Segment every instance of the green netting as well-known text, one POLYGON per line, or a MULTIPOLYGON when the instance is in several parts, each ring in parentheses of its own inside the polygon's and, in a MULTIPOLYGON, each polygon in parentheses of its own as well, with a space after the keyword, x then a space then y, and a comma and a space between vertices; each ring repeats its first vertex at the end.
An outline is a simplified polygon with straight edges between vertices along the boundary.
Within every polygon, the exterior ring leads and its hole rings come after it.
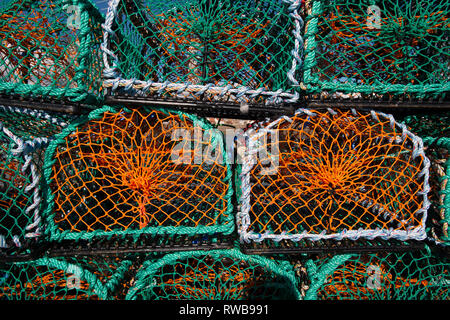
POLYGON ((232 102, 245 102, 258 103, 266 101, 294 100, 291 86, 298 83, 294 76, 300 62, 299 49, 301 44, 300 29, 303 23, 297 11, 301 1, 281 0, 246 0, 242 1, 226 0, 163 0, 111 0, 105 24, 107 55, 110 64, 105 71, 106 80, 103 85, 120 93, 135 94, 155 97, 232 102))
POLYGON ((0 105, 0 122, 12 132, 23 140, 31 140, 39 138, 43 139, 47 138, 50 139, 61 131, 67 124, 75 118, 75 116, 60 113, 39 111, 34 109, 29 109, 14 107, 0 105))
POLYGON ((450 3, 445 0, 382 0, 314 0, 306 2, 305 54, 304 59, 304 83, 309 93, 327 92, 332 93, 340 92, 344 94, 333 95, 342 97, 346 94, 357 94, 352 97, 371 94, 380 95, 387 94, 391 96, 405 93, 415 98, 444 96, 450 89, 449 56, 450 58, 448 17, 450 3))
POLYGON ((61 131, 70 119, 69 117, 45 112, 6 106, 0 106, 0 126, 1 130, 0 137, 0 243, 2 248, 21 247, 27 239, 38 237, 41 233, 42 196, 41 191, 41 170, 45 148, 52 136, 61 131))
POLYGON ((450 244, 450 238, 448 232, 448 226, 450 222, 450 192, 450 185, 448 182, 450 175, 450 138, 443 137, 439 138, 426 137, 423 140, 426 147, 426 153, 431 162, 430 173, 430 188, 429 198, 431 201, 431 205, 428 212, 428 224, 430 228, 429 234, 439 243, 450 244))
POLYGON ((12 247, 20 247, 27 237, 35 237, 39 232, 38 227, 39 217, 38 212, 40 201, 35 202, 34 195, 38 187, 32 173, 33 164, 26 160, 24 156, 16 151, 22 141, 14 135, 0 123, 0 225, 0 249, 12 247))
POLYGON ((234 249, 232 250, 217 250, 205 252, 199 251, 170 254, 158 260, 145 262, 136 275, 134 286, 130 288, 126 298, 132 300, 174 300, 178 299, 199 300, 225 300, 296 299, 300 298, 296 283, 295 275, 291 265, 287 263, 279 263, 273 260, 258 256, 251 256, 245 255, 234 249))
POLYGON ((0 300, 110 300, 115 298, 117 293, 121 291, 123 276, 131 265, 131 261, 114 257, 88 257, 75 256, 64 258, 52 258, 46 257, 31 261, 6 264, 0 267, 0 300))
POLYGON ((447 256, 431 253, 426 250, 415 252, 391 253, 386 252, 373 254, 358 255, 352 254, 318 258, 309 260, 306 264, 308 274, 311 280, 311 285, 305 296, 305 300, 325 299, 330 300, 340 299, 369 300, 450 300, 450 264, 447 256))
POLYGON ((152 235, 156 237, 181 235, 188 236, 206 235, 210 241, 216 235, 230 235, 234 230, 231 198, 233 193, 231 168, 224 150, 222 133, 202 119, 179 112, 142 108, 135 110, 104 107, 72 122, 51 143, 45 156, 45 176, 48 205, 45 212, 46 232, 53 240, 72 239, 92 239, 96 237, 152 235))
POLYGON ((443 110, 438 113, 416 113, 412 115, 407 115, 402 118, 399 118, 399 120, 408 126, 412 132, 416 134, 421 137, 436 137, 434 138, 444 137, 448 136, 450 132, 450 112, 443 110))
POLYGON ((101 73, 103 68, 100 49, 102 34, 101 25, 103 18, 96 8, 87 0, 15 0, 0 8, 0 87, 0 93, 15 94, 26 97, 53 98, 68 98, 74 101, 97 101, 101 94, 101 73))

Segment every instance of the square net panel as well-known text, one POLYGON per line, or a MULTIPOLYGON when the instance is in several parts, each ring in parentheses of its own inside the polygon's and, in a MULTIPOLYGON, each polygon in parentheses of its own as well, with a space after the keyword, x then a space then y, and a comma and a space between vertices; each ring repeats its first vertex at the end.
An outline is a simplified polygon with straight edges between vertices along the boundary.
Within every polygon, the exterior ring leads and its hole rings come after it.
POLYGON ((131 261, 111 257, 98 257, 74 256, 72 257, 45 257, 30 261, 16 262, 0 265, 0 300, 113 300, 115 293, 120 287, 123 276, 131 264, 131 261))
POLYGON ((134 286, 128 292, 127 299, 132 300, 255 300, 272 299, 295 300, 300 298, 296 283, 295 275, 292 266, 288 263, 283 264, 260 256, 247 256, 234 249, 228 250, 201 251, 185 252, 167 255, 158 260, 145 262, 136 275, 134 286))
POLYGON ((0 140, 0 251, 13 252, 12 248, 22 248, 26 242, 35 241, 42 233, 41 217, 43 208, 41 181, 42 169, 45 148, 52 136, 61 131, 66 124, 67 117, 34 110, 5 106, 0 106, 0 125, 1 129, 0 140))
POLYGON ((449 34, 449 24, 448 20, 450 3, 444 0, 413 0, 409 1, 389 0, 313 0, 306 3, 305 49, 303 81, 309 94, 322 98, 360 98, 381 97, 398 98, 401 94, 413 99, 430 98, 436 99, 448 97, 450 86, 449 63, 450 59, 449 34))
POLYGON ((113 94, 146 97, 150 99, 166 99, 253 104, 290 102, 297 101, 298 95, 292 91, 292 85, 298 84, 296 72, 301 62, 299 55, 302 47, 301 30, 303 23, 298 12, 301 1, 287 0, 246 0, 242 1, 228 0, 223 1, 215 0, 113 0, 110 4, 104 27, 105 35, 104 49, 106 65, 104 87, 111 88, 113 94))
POLYGON ((446 300, 450 299, 450 263, 447 255, 430 252, 426 250, 415 252, 407 252, 397 253, 389 252, 359 255, 342 255, 330 257, 322 257, 310 260, 306 264, 306 268, 311 281, 310 287, 305 296, 305 300, 446 300))
POLYGON ((240 179, 241 196, 239 201, 238 228, 241 241, 259 243, 267 239, 275 244, 283 239, 298 243, 302 240, 318 241, 323 240, 352 240, 363 239, 422 240, 426 237, 425 226, 429 204, 427 196, 429 189, 428 180, 430 164, 424 153, 422 140, 408 131, 405 125, 397 123, 392 116, 375 112, 359 112, 353 109, 344 111, 299 109, 293 117, 282 117, 270 123, 260 123, 244 134, 247 141, 240 179))
POLYGON ((38 189, 36 177, 32 176, 33 165, 28 157, 26 160, 23 155, 15 151, 23 142, 0 123, 0 214, 0 250, 4 250, 11 247, 21 247, 26 238, 31 237, 35 237, 39 234, 39 229, 37 225, 40 219, 39 214, 40 199, 35 202, 33 196, 38 189))
POLYGON ((100 50, 102 32, 101 25, 103 18, 96 8, 87 0, 18 0, 9 2, 0 8, 0 88, 0 93, 7 95, 16 95, 28 98, 61 99, 74 101, 93 102, 97 101, 101 92, 101 73, 103 68, 100 50))
POLYGON ((189 236, 203 235, 211 238, 216 235, 230 235, 234 229, 231 199, 232 195, 231 170, 224 150, 222 133, 203 120, 180 112, 142 109, 134 110, 105 107, 94 111, 87 117, 72 122, 51 144, 46 155, 45 169, 49 204, 45 211, 49 234, 53 240, 91 239, 104 236, 137 236, 145 234, 151 237, 180 235, 189 236))

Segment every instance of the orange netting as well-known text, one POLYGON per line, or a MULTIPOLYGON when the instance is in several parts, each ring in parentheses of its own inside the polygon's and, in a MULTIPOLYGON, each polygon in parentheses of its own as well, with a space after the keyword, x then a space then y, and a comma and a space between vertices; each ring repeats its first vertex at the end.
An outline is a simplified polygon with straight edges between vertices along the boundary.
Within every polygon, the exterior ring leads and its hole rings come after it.
POLYGON ((250 196, 242 199, 243 207, 248 203, 249 212, 242 211, 249 216, 249 224, 244 226, 244 231, 254 233, 258 237, 265 233, 295 235, 316 235, 325 236, 340 233, 350 237, 369 236, 422 237, 425 213, 424 206, 426 199, 422 192, 427 189, 428 173, 424 168, 426 159, 416 137, 409 133, 405 135, 392 118, 374 113, 361 113, 354 110, 337 112, 299 111, 290 119, 280 119, 250 137, 249 153, 258 150, 267 150, 266 154, 262 151, 252 167, 248 167, 250 176, 250 186, 241 185, 244 196, 246 188, 251 187, 250 196), (278 139, 265 139, 265 134, 270 131, 277 133, 278 139), (412 230, 417 228, 418 234, 413 234, 412 230), (277 155, 269 151, 277 150, 277 155), (260 147, 256 140, 262 142, 260 147))
POLYGON ((184 227, 216 226, 231 223, 228 204, 229 189, 227 165, 223 161, 223 147, 217 137, 192 122, 187 116, 154 111, 146 113, 135 110, 128 112, 105 112, 100 119, 91 120, 80 126, 72 134, 68 135, 56 151, 51 187, 55 197, 54 221, 60 230, 80 231, 141 229, 147 227, 179 227, 180 231, 184 227))
POLYGON ((15 285, 6 287, 0 287, 0 298, 13 299, 54 300, 98 300, 98 298, 95 294, 90 293, 89 284, 83 280, 78 280, 75 286, 70 282, 71 275, 61 270, 50 270, 44 267, 37 267, 35 268, 29 268, 26 272, 18 273, 15 285))
POLYGON ((242 260, 226 258, 217 259, 207 256, 193 258, 181 259, 175 263, 162 266, 154 273, 148 274, 144 277, 138 276, 135 284, 139 284, 139 289, 132 288, 139 299, 157 299, 220 300, 235 300, 260 299, 288 297, 291 293, 292 288, 288 286, 288 280, 274 273, 262 266, 257 266, 242 260))

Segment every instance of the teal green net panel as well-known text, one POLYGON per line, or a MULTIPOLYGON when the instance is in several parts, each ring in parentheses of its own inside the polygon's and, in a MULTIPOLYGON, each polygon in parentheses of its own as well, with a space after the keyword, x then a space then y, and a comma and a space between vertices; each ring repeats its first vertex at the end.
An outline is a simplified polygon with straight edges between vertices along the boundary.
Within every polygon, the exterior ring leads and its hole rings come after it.
POLYGON ((152 235, 156 237, 163 236, 204 236, 230 235, 234 229, 231 198, 233 193, 231 168, 224 147, 222 133, 205 120, 179 112, 141 108, 137 110, 104 107, 92 112, 88 116, 72 122, 50 144, 45 157, 45 174, 48 205, 45 216, 48 233, 53 240, 68 239, 92 239, 96 237, 152 235))
POLYGON ((292 300, 300 298, 293 269, 289 263, 279 263, 273 260, 258 256, 251 256, 245 255, 236 250, 223 250, 186 252, 168 255, 158 260, 145 262, 136 275, 134 286, 130 289, 126 298, 132 300, 176 300, 180 299, 195 300, 246 300, 279 299, 292 300))
POLYGON ((423 250, 415 252, 391 253, 386 252, 373 254, 355 255, 340 255, 309 260, 306 264, 307 271, 311 281, 310 287, 306 294, 305 299, 310 300, 342 300, 347 299, 356 300, 450 300, 450 264, 447 256, 423 250))
POLYGON ((112 88, 114 93, 135 95, 157 98, 182 99, 239 103, 274 103, 297 100, 297 94, 293 93, 292 86, 298 84, 296 73, 301 63, 300 53, 303 42, 301 36, 303 21, 298 12, 301 0, 247 0, 241 1, 227 0, 223 1, 215 0, 110 0, 109 10, 105 20, 105 73, 104 88, 112 88))
POLYGON ((66 118, 44 112, 5 106, 0 106, 0 214, 0 248, 4 249, 14 247, 18 248, 23 246, 25 242, 39 237, 42 233, 41 217, 43 208, 41 179, 44 151, 53 134, 59 133, 66 124, 66 118))
POLYGON ((82 257, 54 258, 45 257, 36 260, 6 264, 0 266, 0 300, 110 300, 115 298, 116 293, 121 290, 121 282, 131 263, 130 261, 116 258, 82 257))
POLYGON ((448 19, 450 2, 443 0, 415 0, 409 1, 387 0, 313 0, 307 2, 305 9, 306 20, 305 33, 304 82, 307 92, 314 94, 323 93, 322 97, 370 97, 386 95, 393 96, 405 94, 413 98, 432 97, 430 98, 444 97, 450 88, 449 60, 450 54, 448 38, 449 34, 449 24, 448 19))
POLYGON ((18 0, 12 1, 0 8, 0 36, 2 40, 0 44, 0 93, 29 97, 69 99, 73 101, 86 101, 95 102, 101 94, 101 80, 102 64, 100 46, 102 35, 101 23, 103 18, 96 8, 87 0, 18 0))
POLYGON ((32 141, 33 139, 42 141, 50 139, 57 134, 71 121, 77 117, 68 114, 49 112, 33 109, 22 108, 10 106, 0 105, 0 122, 17 136, 26 141, 32 141))
POLYGON ((430 173, 430 195, 431 205, 429 211, 428 227, 430 236, 440 244, 450 245, 450 240, 448 227, 450 222, 450 185, 448 182, 450 175, 450 138, 442 137, 440 138, 426 137, 422 140, 424 140, 427 155, 431 162, 430 173))

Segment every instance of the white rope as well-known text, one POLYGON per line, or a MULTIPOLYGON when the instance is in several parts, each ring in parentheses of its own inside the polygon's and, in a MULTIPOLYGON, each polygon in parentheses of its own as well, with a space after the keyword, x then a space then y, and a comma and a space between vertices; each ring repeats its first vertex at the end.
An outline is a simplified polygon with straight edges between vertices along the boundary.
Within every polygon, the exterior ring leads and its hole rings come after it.
MULTIPOLYGON (((103 29, 103 41, 101 45, 104 65, 103 75, 105 79, 102 85, 106 88, 110 88, 115 91, 122 87, 125 91, 136 90, 135 95, 140 96, 146 96, 149 92, 153 94, 161 95, 168 92, 176 92, 176 97, 183 99, 186 98, 186 94, 191 94, 193 97, 207 94, 217 98, 221 98, 228 94, 226 101, 242 103, 249 103, 248 99, 253 99, 259 96, 263 96, 267 98, 266 105, 278 104, 284 102, 295 103, 299 98, 298 92, 286 92, 281 89, 274 91, 266 90, 262 87, 256 89, 252 89, 242 85, 237 85, 231 86, 227 83, 221 86, 211 83, 203 85, 184 83, 158 82, 149 80, 145 81, 138 79, 126 79, 122 77, 117 67, 119 64, 119 58, 110 47, 110 40, 115 34, 112 26, 117 16, 118 7, 120 0, 110 0, 108 6, 108 10, 105 17, 105 21, 102 25, 103 29)), ((298 81, 295 76, 296 70, 300 68, 302 61, 300 54, 303 52, 303 40, 301 30, 304 24, 303 20, 298 13, 298 9, 301 5, 301 0, 281 0, 290 5, 288 9, 290 17, 293 19, 295 27, 293 31, 294 41, 294 48, 291 52, 293 57, 291 67, 286 75, 287 79, 294 85, 298 85, 298 81)))

